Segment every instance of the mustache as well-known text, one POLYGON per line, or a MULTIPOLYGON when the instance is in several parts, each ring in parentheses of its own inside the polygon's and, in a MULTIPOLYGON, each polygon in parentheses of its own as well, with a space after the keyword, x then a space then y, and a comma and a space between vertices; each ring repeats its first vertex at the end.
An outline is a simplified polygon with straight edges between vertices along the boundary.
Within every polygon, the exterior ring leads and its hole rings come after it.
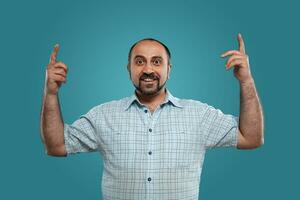
POLYGON ((154 73, 146 74, 145 72, 140 78, 140 80, 147 79, 147 78, 156 80, 160 78, 154 73))

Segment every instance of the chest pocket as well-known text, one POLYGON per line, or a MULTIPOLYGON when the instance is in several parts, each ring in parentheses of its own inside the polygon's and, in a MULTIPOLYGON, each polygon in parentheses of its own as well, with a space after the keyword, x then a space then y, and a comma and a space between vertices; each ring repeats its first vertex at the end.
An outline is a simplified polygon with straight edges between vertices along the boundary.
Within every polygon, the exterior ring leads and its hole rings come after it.
POLYGON ((110 156, 108 159, 111 165, 111 167, 117 168, 120 170, 136 169, 138 167, 142 167, 136 165, 141 162, 144 143, 144 141, 142 137, 142 133, 132 131, 114 131, 111 136, 111 139, 109 147, 109 151, 111 151, 107 154, 110 156))
POLYGON ((199 140, 196 134, 192 132, 186 131, 168 131, 160 135, 160 140, 161 140, 159 148, 160 154, 160 159, 163 166, 170 168, 188 168, 193 167, 197 167, 202 155, 201 150, 202 152, 202 146, 199 142, 199 140))

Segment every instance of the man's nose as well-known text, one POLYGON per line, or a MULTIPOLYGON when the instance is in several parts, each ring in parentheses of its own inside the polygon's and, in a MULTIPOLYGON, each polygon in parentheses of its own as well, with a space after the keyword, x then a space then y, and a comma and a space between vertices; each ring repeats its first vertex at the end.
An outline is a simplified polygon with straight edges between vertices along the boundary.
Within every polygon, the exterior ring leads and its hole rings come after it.
POLYGON ((149 74, 153 72, 153 66, 149 65, 151 64, 146 64, 143 69, 143 72, 147 74, 149 74))

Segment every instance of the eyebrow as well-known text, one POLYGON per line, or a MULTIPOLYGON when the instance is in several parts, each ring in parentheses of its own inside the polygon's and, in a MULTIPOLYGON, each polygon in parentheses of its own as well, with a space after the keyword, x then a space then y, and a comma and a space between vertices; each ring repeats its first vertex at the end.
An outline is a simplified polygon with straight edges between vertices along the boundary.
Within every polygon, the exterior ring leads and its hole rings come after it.
POLYGON ((156 59, 159 58, 159 59, 163 60, 163 57, 161 56, 153 56, 152 59, 156 59))
MULTIPOLYGON (((140 58, 140 57, 144 59, 147 59, 142 55, 137 55, 134 57, 134 61, 136 58, 140 58)), ((150 59, 154 59, 158 58, 162 60, 163 60, 163 57, 161 56, 154 56, 150 59)))
POLYGON ((140 57, 145 59, 145 57, 141 55, 137 55, 134 57, 134 61, 136 58, 140 58, 140 57))

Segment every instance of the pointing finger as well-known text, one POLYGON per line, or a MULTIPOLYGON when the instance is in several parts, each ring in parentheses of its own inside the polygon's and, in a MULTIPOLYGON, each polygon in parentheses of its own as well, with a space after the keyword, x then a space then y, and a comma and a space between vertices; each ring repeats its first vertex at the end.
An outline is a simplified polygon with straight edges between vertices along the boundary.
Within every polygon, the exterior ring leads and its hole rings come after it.
POLYGON ((59 44, 56 44, 54 47, 50 57, 50 64, 55 64, 57 59, 57 55, 59 50, 59 44))
POLYGON ((245 45, 241 34, 239 32, 238 36, 239 50, 241 53, 245 54, 246 53, 245 49, 245 45))

